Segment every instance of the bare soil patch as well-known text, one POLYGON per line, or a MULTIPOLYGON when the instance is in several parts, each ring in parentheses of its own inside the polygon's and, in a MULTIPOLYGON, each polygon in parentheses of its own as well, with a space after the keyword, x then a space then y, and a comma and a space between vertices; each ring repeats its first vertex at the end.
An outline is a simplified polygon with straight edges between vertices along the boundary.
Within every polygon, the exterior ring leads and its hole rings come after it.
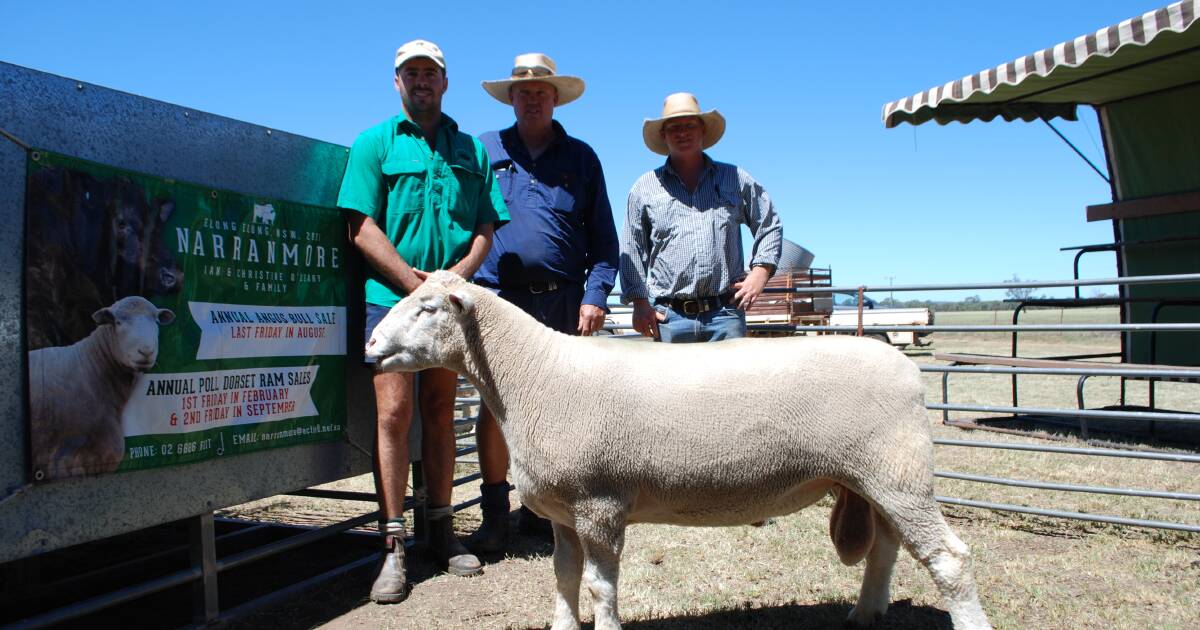
MULTIPOLYGON (((997 628, 1191 628, 1200 617, 1200 535, 1109 525, 944 505, 951 527, 971 546, 982 604, 997 628)), ((827 521, 831 503, 828 499, 802 512, 778 519, 767 527, 704 528, 639 525, 629 528, 620 581, 621 613, 628 629, 725 628, 838 628, 856 599, 863 567, 842 567, 828 540, 827 521)), ((458 578, 436 572, 419 550, 410 552, 414 588, 407 602, 379 607, 366 598, 373 575, 370 566, 312 594, 245 619, 237 627, 312 628, 545 628, 553 621, 553 573, 550 543, 516 535, 506 556, 488 558, 482 577, 458 578)), ((1197 465, 940 446, 934 451, 937 469, 1082 484, 1197 492, 1197 465)), ((1198 502, 1044 491, 938 479, 938 495, 1193 524, 1200 523, 1198 502)), ((928 573, 903 552, 893 577, 893 603, 881 628, 950 628, 950 622, 928 573)), ((330 523, 370 509, 369 505, 290 497, 276 497, 226 511, 243 518, 330 523)), ((1022 355, 1053 356, 1109 351, 1117 347, 1116 336, 1091 333, 1043 333, 1021 337, 1022 355)), ((1008 377, 954 375, 950 400, 1005 406, 1010 396, 1008 377)), ((1074 378, 1021 377, 1022 404, 1074 408, 1074 378)), ((978 336, 939 333, 933 337, 936 351, 1008 354, 1009 335, 978 336)), ((929 412, 934 437, 988 441, 1046 443, 1036 438, 963 430, 941 425, 941 412, 929 412)), ((1160 385, 1160 404, 1173 409, 1200 411, 1200 385, 1160 385)), ((1115 321, 1115 310, 1037 312, 1022 316, 1022 321, 1115 321)), ((1117 399, 1117 385, 1097 379, 1089 387, 1089 406, 1117 399)), ((1007 323, 1012 314, 938 314, 938 323, 973 317, 968 323, 1007 323)), ((457 514, 457 526, 465 536, 478 527, 478 507, 457 514)), ((332 487, 371 490, 369 476, 339 481, 332 487)), ((940 400, 940 376, 927 374, 927 398, 940 400)), ((456 502, 476 496, 477 484, 457 488, 456 502)), ((916 362, 931 361, 929 349, 908 352, 916 362)), ((1131 383, 1128 396, 1145 395, 1144 384, 1131 383)), ((584 590, 584 619, 590 619, 590 604, 584 590)), ((1061 437, 1065 445, 1086 445, 1069 436, 1061 437)))

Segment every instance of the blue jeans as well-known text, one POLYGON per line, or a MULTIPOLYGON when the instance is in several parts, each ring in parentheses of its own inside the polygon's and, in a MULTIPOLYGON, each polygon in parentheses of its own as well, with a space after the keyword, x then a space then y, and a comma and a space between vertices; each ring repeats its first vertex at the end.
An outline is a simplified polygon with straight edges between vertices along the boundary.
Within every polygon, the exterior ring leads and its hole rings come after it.
POLYGON ((664 305, 654 307, 667 316, 667 320, 658 322, 658 328, 662 343, 673 343, 706 342, 745 337, 746 333, 745 313, 731 306, 724 307, 693 316, 684 315, 664 305))
MULTIPOLYGON (((371 335, 375 328, 391 310, 389 307, 369 303, 365 303, 365 310, 364 346, 370 341, 371 335)), ((375 358, 364 357, 363 363, 367 365, 374 365, 376 362, 375 358)))

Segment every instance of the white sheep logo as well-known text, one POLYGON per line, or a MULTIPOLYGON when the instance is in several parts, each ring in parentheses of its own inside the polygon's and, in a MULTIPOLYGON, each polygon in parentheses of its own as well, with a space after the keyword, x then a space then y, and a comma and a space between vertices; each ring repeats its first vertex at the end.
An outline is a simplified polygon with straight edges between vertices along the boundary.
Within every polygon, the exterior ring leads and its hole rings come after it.
POLYGON ((272 226, 275 222, 276 212, 272 204, 254 204, 253 208, 252 223, 260 223, 272 226))
POLYGON ((587 578, 597 629, 619 628, 617 584, 626 524, 640 522, 709 526, 743 525, 794 512, 832 493, 837 497, 829 528, 840 559, 848 565, 867 559, 862 589, 847 622, 863 628, 879 620, 887 610, 892 569, 901 544, 931 573, 957 629, 991 628, 977 596, 968 547, 948 528, 933 494, 932 449, 919 369, 891 346, 858 337, 836 336, 733 340, 714 344, 662 344, 625 342, 563 335, 543 326, 515 306, 449 272, 439 271, 392 309, 374 331, 365 352, 385 371, 411 371, 444 366, 467 377, 496 416, 509 448, 513 474, 522 503, 554 522, 557 587, 554 630, 579 629, 580 579, 587 578))
POLYGON ((30 428, 34 469, 49 479, 87 473, 93 474, 111 472, 118 468, 124 456, 124 434, 121 422, 121 412, 128 401, 138 374, 155 367, 159 349, 158 328, 174 321, 172 310, 159 308, 143 297, 130 295, 94 312, 93 319, 97 326, 88 336, 72 345, 42 348, 29 352, 30 428))

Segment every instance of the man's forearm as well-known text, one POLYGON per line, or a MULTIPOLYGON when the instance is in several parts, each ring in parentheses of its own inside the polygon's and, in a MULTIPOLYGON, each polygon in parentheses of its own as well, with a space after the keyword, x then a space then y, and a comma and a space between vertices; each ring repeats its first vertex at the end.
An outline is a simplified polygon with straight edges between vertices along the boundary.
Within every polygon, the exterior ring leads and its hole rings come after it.
POLYGON ((465 279, 470 279, 483 263, 491 247, 495 226, 491 223, 478 225, 476 231, 471 240, 468 253, 457 263, 449 269, 465 279))
POLYGON ((392 284, 400 288, 406 293, 410 293, 420 286, 422 281, 416 274, 411 266, 399 255, 394 246, 374 221, 368 217, 352 217, 349 222, 351 240, 371 266, 392 284))

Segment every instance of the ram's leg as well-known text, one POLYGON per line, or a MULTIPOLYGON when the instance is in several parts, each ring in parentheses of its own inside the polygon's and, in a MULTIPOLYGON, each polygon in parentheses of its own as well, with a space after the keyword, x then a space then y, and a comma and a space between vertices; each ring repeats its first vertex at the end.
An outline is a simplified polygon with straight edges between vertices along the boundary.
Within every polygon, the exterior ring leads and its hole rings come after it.
POLYGON ((969 549, 949 528, 931 491, 919 493, 899 491, 894 488, 889 492, 871 494, 877 509, 881 511, 899 539, 914 557, 929 571, 943 598, 956 630, 975 630, 992 628, 979 602, 971 567, 972 563, 969 549))
POLYGON ((890 602, 890 584, 893 568, 897 557, 899 542, 892 528, 878 513, 873 511, 872 517, 875 523, 873 544, 866 557, 866 564, 858 602, 849 614, 847 623, 856 627, 869 627, 884 616, 890 602))
POLYGON ((615 510, 590 510, 594 514, 610 514, 601 522, 594 521, 578 524, 577 530, 584 554, 583 579, 592 597, 595 630, 619 630, 620 626, 617 599, 620 557, 623 549, 625 528, 624 517, 614 515, 615 510))
POLYGON ((553 523, 555 544, 553 560, 557 586, 556 591, 553 630, 576 630, 580 629, 579 606, 579 599, 583 562, 583 552, 578 535, 575 530, 558 523, 553 523))

